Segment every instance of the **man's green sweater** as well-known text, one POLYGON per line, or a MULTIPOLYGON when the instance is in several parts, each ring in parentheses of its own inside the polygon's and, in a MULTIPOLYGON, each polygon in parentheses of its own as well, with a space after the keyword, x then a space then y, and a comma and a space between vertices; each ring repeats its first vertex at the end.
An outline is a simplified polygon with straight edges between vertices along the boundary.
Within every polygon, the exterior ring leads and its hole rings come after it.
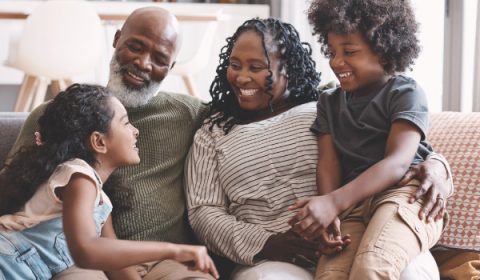
MULTIPOLYGON (((186 218, 185 200, 183 182, 183 171, 185 158, 190 148, 195 131, 200 127, 207 112, 207 106, 203 105, 198 99, 183 95, 160 93, 143 106, 135 108, 127 108, 130 121, 140 132, 137 144, 139 150, 141 162, 137 165, 125 167, 118 169, 123 185, 133 190, 133 205, 132 209, 120 212, 114 216, 113 222, 118 237, 122 239, 141 240, 159 240, 180 243, 192 243, 194 239, 186 218)), ((39 116, 44 112, 45 103, 32 112, 27 119, 13 148, 10 155, 22 145, 34 143, 34 134, 39 116)))

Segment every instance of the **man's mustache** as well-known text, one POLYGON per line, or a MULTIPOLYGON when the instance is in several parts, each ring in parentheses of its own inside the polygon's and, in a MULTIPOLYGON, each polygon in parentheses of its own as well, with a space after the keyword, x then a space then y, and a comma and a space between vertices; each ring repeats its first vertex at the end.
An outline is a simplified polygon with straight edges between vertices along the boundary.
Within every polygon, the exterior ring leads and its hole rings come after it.
POLYGON ((137 76, 145 80, 149 85, 150 81, 150 77, 148 73, 141 70, 137 67, 133 65, 123 65, 125 66, 121 66, 118 72, 129 72, 136 76, 137 76))

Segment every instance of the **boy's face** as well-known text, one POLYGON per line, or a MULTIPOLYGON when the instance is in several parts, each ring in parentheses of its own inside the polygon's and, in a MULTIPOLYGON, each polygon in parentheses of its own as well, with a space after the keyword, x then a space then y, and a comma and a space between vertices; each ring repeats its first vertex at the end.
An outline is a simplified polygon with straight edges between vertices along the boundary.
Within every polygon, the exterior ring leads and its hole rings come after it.
POLYGON ((389 75, 385 72, 382 64, 382 60, 372 49, 368 43, 359 32, 344 34, 328 33, 328 55, 330 59, 330 67, 334 72, 340 83, 342 88, 347 92, 364 95, 376 90, 383 86, 388 79, 389 75))

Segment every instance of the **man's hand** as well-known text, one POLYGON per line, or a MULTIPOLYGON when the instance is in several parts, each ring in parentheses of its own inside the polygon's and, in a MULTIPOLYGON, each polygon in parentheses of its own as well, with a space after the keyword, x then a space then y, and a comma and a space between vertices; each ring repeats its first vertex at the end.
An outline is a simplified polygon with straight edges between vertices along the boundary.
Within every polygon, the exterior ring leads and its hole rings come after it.
POLYGON ((335 204, 328 194, 322 196, 317 196, 311 197, 297 201, 296 203, 288 208, 290 210, 294 210, 301 209, 290 219, 289 223, 295 232, 304 237, 312 240, 321 236, 321 235, 334 220, 337 216, 335 204))
POLYGON ((424 204, 419 213, 419 218, 422 219, 426 217, 427 222, 437 221, 443 218, 445 212, 446 202, 446 198, 450 192, 450 187, 451 187, 447 172, 444 165, 437 160, 429 159, 420 164, 410 168, 399 183, 399 185, 406 185, 411 179, 417 179, 420 183, 418 190, 414 193, 412 195, 409 202, 413 203, 422 197, 424 200, 424 204))
POLYGON ((315 254, 319 245, 318 242, 314 242, 304 239, 291 230, 286 232, 273 235, 268 239, 264 247, 258 254, 259 257, 270 260, 287 262, 304 267, 315 267, 319 257, 315 254))

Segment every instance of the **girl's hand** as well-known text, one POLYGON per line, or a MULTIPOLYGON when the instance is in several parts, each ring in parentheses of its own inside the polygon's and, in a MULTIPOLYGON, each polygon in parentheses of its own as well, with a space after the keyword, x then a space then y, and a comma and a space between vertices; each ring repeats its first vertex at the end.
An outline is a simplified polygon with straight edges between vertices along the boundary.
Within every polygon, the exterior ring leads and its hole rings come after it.
POLYGON ((188 266, 190 269, 197 270, 202 272, 211 274, 214 278, 219 279, 219 274, 215 266, 213 261, 208 254, 207 250, 205 246, 181 245, 174 245, 177 247, 174 254, 173 259, 188 266))
POLYGON ((301 209, 290 219, 289 223, 292 227, 294 231, 305 238, 312 239, 319 238, 322 234, 337 216, 336 206, 329 195, 316 196, 298 201, 287 209, 292 210, 301 209))

